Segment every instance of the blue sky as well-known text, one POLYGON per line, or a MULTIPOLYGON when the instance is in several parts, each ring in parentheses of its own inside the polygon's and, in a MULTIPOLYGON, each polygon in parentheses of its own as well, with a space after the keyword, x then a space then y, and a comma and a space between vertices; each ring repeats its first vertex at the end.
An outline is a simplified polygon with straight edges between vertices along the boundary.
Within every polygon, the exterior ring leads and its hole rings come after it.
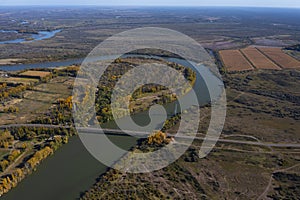
POLYGON ((135 5, 144 6, 247 6, 270 7, 300 7, 300 0, 0 0, 0 5, 116 5, 131 6, 135 5))

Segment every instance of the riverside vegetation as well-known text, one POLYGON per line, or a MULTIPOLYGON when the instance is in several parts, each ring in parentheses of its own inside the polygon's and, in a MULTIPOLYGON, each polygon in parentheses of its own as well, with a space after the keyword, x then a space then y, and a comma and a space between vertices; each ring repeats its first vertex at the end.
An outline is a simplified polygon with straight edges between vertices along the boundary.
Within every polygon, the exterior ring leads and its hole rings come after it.
MULTIPOLYGON (((7 192, 28 175, 32 173, 44 159, 51 155, 62 145, 68 142, 68 138, 76 133, 73 127, 72 112, 72 96, 68 96, 64 98, 58 98, 48 106, 48 109, 44 110, 44 114, 39 114, 36 118, 27 122, 34 124, 40 124, 57 125, 53 127, 28 127, 24 126, 18 127, 9 127, 0 133, 0 144, 3 149, 10 149, 1 159, 0 162, 1 173, 0 190, 1 195, 7 192)), ((196 75, 192 70, 179 65, 159 60, 154 61, 150 59, 144 59, 140 60, 131 58, 132 59, 117 60, 112 64, 100 80, 96 97, 97 118, 101 124, 107 122, 113 117, 110 110, 110 101, 111 91, 120 77, 130 69, 142 62, 148 62, 165 63, 182 73, 193 85, 196 75)), ((132 99, 132 113, 136 113, 148 109, 154 102, 163 104, 175 100, 171 93, 166 88, 155 85, 148 85, 134 92, 132 99), (151 96, 147 102, 143 104, 136 103, 141 96, 145 98, 151 96), (159 98, 152 98, 153 94, 159 96, 159 98)), ((29 87, 26 87, 22 84, 11 86, 9 91, 14 91, 5 96, 2 100, 4 102, 11 101, 17 98, 21 99, 26 96, 27 92, 34 91, 38 88, 41 83, 50 85, 52 80, 69 77, 74 80, 79 70, 79 66, 71 66, 60 69, 39 69, 46 71, 51 72, 51 76, 46 79, 44 77, 29 87)), ((17 103, 13 105, 7 106, 3 109, 3 115, 10 113, 14 115, 19 115, 15 109, 19 109, 17 103)), ((7 92, 6 85, 3 83, 3 92, 7 92)), ((69 92, 73 89, 70 84, 69 92)), ((37 75, 38 72, 31 72, 37 75)))
MULTIPOLYGON (((82 200, 102 199, 122 199, 126 198, 141 199, 233 199, 256 199, 260 196, 275 199, 297 199, 300 194, 298 189, 300 172, 299 163, 299 148, 279 147, 271 147, 219 142, 205 159, 199 159, 198 151, 203 141, 195 139, 190 148, 175 162, 163 169, 154 172, 142 174, 135 174, 125 173, 112 169, 100 176, 94 186, 80 196, 82 200)), ((256 141, 270 143, 293 143, 300 140, 300 136, 296 130, 299 130, 299 88, 300 74, 299 70, 261 70, 257 71, 228 73, 224 72, 222 76, 225 84, 228 101, 227 116, 221 138, 231 139, 237 141, 256 141)), ((153 134, 146 140, 142 140, 133 151, 138 152, 145 152, 155 150, 166 144, 164 134, 159 132, 153 134)), ((198 136, 205 136, 210 120, 210 105, 201 108, 201 119, 198 136)), ((165 122, 163 132, 176 133, 180 120, 180 115, 176 115, 165 122)))

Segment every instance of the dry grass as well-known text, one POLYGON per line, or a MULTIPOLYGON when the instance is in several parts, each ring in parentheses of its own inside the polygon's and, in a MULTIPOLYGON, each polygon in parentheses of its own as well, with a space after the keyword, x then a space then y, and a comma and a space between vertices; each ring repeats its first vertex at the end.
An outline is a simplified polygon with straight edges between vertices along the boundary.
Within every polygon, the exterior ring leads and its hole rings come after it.
POLYGON ((255 48, 251 47, 249 47, 241 50, 243 53, 257 69, 275 69, 280 70, 281 68, 277 65, 274 63, 264 55, 255 48))
POLYGON ((223 50, 219 52, 220 55, 223 63, 228 71, 242 71, 253 70, 253 68, 251 64, 248 61, 241 53, 239 50, 223 50))
POLYGON ((30 84, 38 82, 38 80, 36 79, 27 78, 11 77, 6 78, 2 77, 0 77, 0 81, 1 83, 16 84, 21 84, 19 83, 26 85, 30 85, 30 84))
POLYGON ((263 53, 277 64, 283 68, 300 68, 300 62, 294 58, 286 54, 279 48, 259 48, 260 51, 263 52, 263 53))
POLYGON ((33 77, 37 77, 41 78, 51 75, 51 72, 41 71, 34 71, 30 70, 25 72, 19 74, 19 75, 24 76, 33 77))

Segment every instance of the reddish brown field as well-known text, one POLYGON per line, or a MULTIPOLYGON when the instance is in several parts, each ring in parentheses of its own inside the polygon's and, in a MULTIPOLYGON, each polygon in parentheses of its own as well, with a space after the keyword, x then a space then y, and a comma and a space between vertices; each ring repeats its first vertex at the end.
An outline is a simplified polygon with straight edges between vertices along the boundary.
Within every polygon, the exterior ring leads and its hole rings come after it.
POLYGON ((259 51, 255 48, 253 47, 249 47, 241 50, 243 53, 249 60, 257 69, 275 69, 280 70, 281 68, 269 59, 259 51))
POLYGON ((30 70, 19 74, 21 76, 34 77, 38 77, 42 78, 50 75, 51 73, 52 72, 40 71, 34 71, 30 70))
POLYGON ((279 48, 262 48, 262 47, 258 49, 265 54, 268 57, 281 67, 284 68, 300 68, 300 62, 292 57, 286 54, 279 48))
POLYGON ((255 69, 252 66, 242 54, 239 50, 223 50, 219 52, 221 58, 224 65, 228 71, 242 71, 251 70, 255 69))

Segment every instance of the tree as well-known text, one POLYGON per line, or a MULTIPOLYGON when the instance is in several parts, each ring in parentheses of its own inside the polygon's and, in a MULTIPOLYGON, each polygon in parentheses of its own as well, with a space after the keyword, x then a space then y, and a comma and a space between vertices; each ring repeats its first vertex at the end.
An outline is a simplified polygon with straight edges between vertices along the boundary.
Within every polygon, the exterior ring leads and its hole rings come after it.
POLYGON ((3 171, 8 167, 9 163, 7 160, 4 160, 0 162, 1 171, 3 171))
POLYGON ((164 133, 161 131, 156 131, 153 133, 147 138, 148 144, 157 144, 159 145, 166 142, 167 141, 167 137, 166 133, 164 133))

